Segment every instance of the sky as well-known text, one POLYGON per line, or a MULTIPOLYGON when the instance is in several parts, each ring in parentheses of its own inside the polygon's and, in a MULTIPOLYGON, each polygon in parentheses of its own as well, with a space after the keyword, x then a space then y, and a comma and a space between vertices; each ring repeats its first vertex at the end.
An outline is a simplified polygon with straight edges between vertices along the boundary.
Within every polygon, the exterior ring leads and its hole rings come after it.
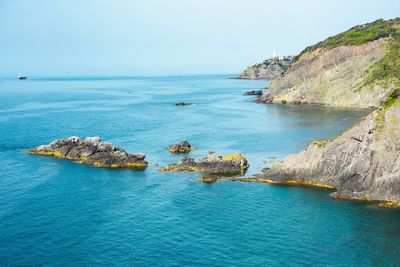
POLYGON ((0 76, 14 76, 21 72, 31 76, 100 75, 118 76, 216 74, 229 74, 238 73, 247 66, 270 57, 274 50, 281 55, 298 53, 307 46, 343 31, 355 25, 373 21, 380 18, 389 19, 400 15, 400 0, 280 0, 276 1, 260 0, 60 0, 0 0, 0 76))

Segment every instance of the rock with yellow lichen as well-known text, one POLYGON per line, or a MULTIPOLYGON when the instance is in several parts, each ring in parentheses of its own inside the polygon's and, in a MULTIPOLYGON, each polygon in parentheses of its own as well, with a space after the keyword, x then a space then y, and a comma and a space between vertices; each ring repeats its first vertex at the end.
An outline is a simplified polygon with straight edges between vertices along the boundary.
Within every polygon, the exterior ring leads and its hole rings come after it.
POLYGON ((100 137, 88 137, 83 139, 73 136, 68 138, 56 140, 46 145, 42 145, 27 151, 30 154, 50 156, 60 158, 64 158, 77 161, 83 164, 111 168, 123 168, 144 169, 149 164, 144 160, 146 155, 140 154, 130 154, 121 148, 115 147, 112 143, 106 142, 101 142, 100 137))
POLYGON ((195 149, 189 142, 185 140, 185 141, 180 142, 176 144, 172 145, 168 148, 168 151, 172 153, 187 153, 195 149))
POLYGON ((183 158, 179 164, 171 164, 166 167, 161 168, 161 171, 168 172, 180 172, 187 171, 200 172, 208 174, 228 175, 243 175, 249 167, 249 163, 245 157, 239 153, 235 153, 230 155, 220 156, 214 153, 208 153, 210 154, 206 157, 196 160, 193 158, 183 158))

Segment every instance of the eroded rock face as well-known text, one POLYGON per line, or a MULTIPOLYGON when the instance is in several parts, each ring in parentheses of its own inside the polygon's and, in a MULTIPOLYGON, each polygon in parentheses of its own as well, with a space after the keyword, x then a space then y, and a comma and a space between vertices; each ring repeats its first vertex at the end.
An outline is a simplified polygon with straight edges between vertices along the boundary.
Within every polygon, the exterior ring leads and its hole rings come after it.
POLYGON ((354 46, 341 46, 331 49, 317 49, 311 52, 307 52, 301 56, 299 60, 291 64, 289 68, 284 75, 273 80, 260 98, 259 102, 270 103, 311 104, 316 105, 345 106, 369 107, 372 106, 378 107, 387 97, 388 90, 376 84, 373 88, 366 87, 360 88, 358 86, 369 67, 384 57, 386 44, 392 39, 388 38, 382 38, 362 45, 354 46))
POLYGON ((172 153, 187 153, 193 150, 195 150, 195 148, 191 146, 191 144, 187 141, 186 140, 179 143, 173 145, 168 148, 168 152, 169 151, 172 153))
POLYGON ((202 158, 196 161, 194 158, 183 158, 180 164, 171 164, 166 167, 162 168, 161 167, 161 171, 168 172, 176 172, 189 171, 200 172, 208 174, 229 175, 235 175, 244 174, 248 168, 249 164, 247 160, 244 156, 239 153, 231 154, 233 155, 220 156, 214 153, 210 153, 207 157, 202 158))
POLYGON ((143 169, 149 164, 144 160, 146 155, 140 154, 129 154, 123 149, 113 146, 112 143, 106 142, 101 142, 100 137, 88 137, 84 139, 79 139, 81 138, 73 136, 68 138, 56 140, 46 145, 42 145, 27 151, 30 154, 50 156, 69 159, 72 160, 77 161, 83 164, 91 165, 110 168, 124 168, 143 169))
POLYGON ((304 150, 298 154, 288 156, 283 162, 275 165, 255 176, 268 181, 283 183, 292 181, 314 185, 327 185, 337 188, 337 192, 333 193, 333 197, 372 200, 392 201, 396 203, 400 203, 400 104, 398 100, 394 105, 376 110, 366 117, 362 122, 335 138, 330 140, 314 141, 304 150))

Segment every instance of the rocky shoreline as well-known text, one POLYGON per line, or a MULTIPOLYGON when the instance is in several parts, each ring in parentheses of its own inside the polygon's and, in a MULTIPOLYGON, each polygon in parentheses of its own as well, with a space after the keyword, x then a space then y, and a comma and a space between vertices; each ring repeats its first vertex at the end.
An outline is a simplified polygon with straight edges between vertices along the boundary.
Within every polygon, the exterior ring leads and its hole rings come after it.
POLYGON ((389 201, 393 203, 400 203, 400 141, 398 137, 400 133, 400 104, 397 100, 394 104, 374 111, 357 125, 335 138, 328 140, 313 141, 307 148, 298 154, 290 155, 282 162, 277 164, 257 175, 256 178, 283 183, 291 181, 312 183, 328 185, 338 189, 331 196, 338 198, 368 200, 389 201))
POLYGON ((380 20, 367 24, 354 27, 348 31, 329 38, 313 46, 306 48, 294 61, 284 75, 273 80, 257 101, 264 103, 317 105, 347 107, 374 107, 371 113, 358 124, 336 137, 325 140, 316 140, 298 154, 290 155, 281 162, 265 169, 253 178, 239 180, 286 185, 304 185, 333 188, 337 190, 331 194, 334 198, 377 202, 384 207, 400 207, 400 80, 398 75, 400 38, 400 19, 386 21, 380 20), (364 38, 360 32, 368 32, 370 40, 364 38), (351 33, 358 31, 357 35, 351 33))
POLYGON ((88 137, 83 139, 73 136, 68 138, 56 140, 46 145, 42 145, 26 151, 27 153, 35 155, 50 156, 58 158, 62 158, 76 161, 82 164, 108 168, 129 168, 138 170, 142 170, 148 166, 148 164, 145 160, 145 154, 129 154, 124 150, 115 146, 108 142, 101 142, 100 137, 88 137))
POLYGON ((256 177, 232 177, 210 176, 205 176, 198 179, 198 181, 205 183, 212 183, 226 181, 235 182, 258 183, 262 183, 270 185, 283 186, 292 186, 299 187, 303 186, 306 187, 315 187, 321 189, 327 190, 333 198, 345 200, 360 201, 375 204, 379 207, 386 208, 400 208, 400 202, 391 200, 379 200, 371 198, 365 197, 360 197, 356 198, 352 197, 338 196, 337 193, 337 188, 331 185, 305 181, 301 182, 295 180, 291 180, 285 181, 280 182, 263 178, 255 176, 256 177))

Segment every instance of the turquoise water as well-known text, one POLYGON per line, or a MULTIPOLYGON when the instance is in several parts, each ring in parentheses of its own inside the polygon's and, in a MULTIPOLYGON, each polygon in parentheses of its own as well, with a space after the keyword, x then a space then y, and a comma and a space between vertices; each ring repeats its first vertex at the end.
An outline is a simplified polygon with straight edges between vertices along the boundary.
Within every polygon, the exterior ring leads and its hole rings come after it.
POLYGON ((46 78, 25 80, 1 79, 0 87, 0 265, 125 265, 148 266, 192 265, 203 266, 286 266, 310 265, 369 266, 400 265, 400 214, 399 210, 381 209, 365 203, 335 200, 329 197, 329 191, 314 188, 269 186, 265 184, 230 182, 204 184, 195 180, 201 176, 193 173, 159 173, 159 166, 178 161, 180 156, 170 154, 166 149, 168 145, 186 139, 199 149, 189 154, 195 157, 203 156, 210 150, 220 153, 243 152, 251 162, 247 176, 268 165, 263 161, 269 157, 282 158, 303 148, 312 140, 336 135, 364 116, 366 111, 280 105, 265 105, 250 103, 251 97, 242 96, 243 91, 265 87, 265 81, 232 80, 225 76, 189 76, 184 77, 136 78, 46 78), (113 170, 80 165, 71 161, 28 155, 23 152, 27 149, 69 135, 86 136, 99 136, 132 153, 143 152, 151 164, 145 171, 113 170), (173 104, 180 101, 194 102, 193 106, 177 107, 173 104))

